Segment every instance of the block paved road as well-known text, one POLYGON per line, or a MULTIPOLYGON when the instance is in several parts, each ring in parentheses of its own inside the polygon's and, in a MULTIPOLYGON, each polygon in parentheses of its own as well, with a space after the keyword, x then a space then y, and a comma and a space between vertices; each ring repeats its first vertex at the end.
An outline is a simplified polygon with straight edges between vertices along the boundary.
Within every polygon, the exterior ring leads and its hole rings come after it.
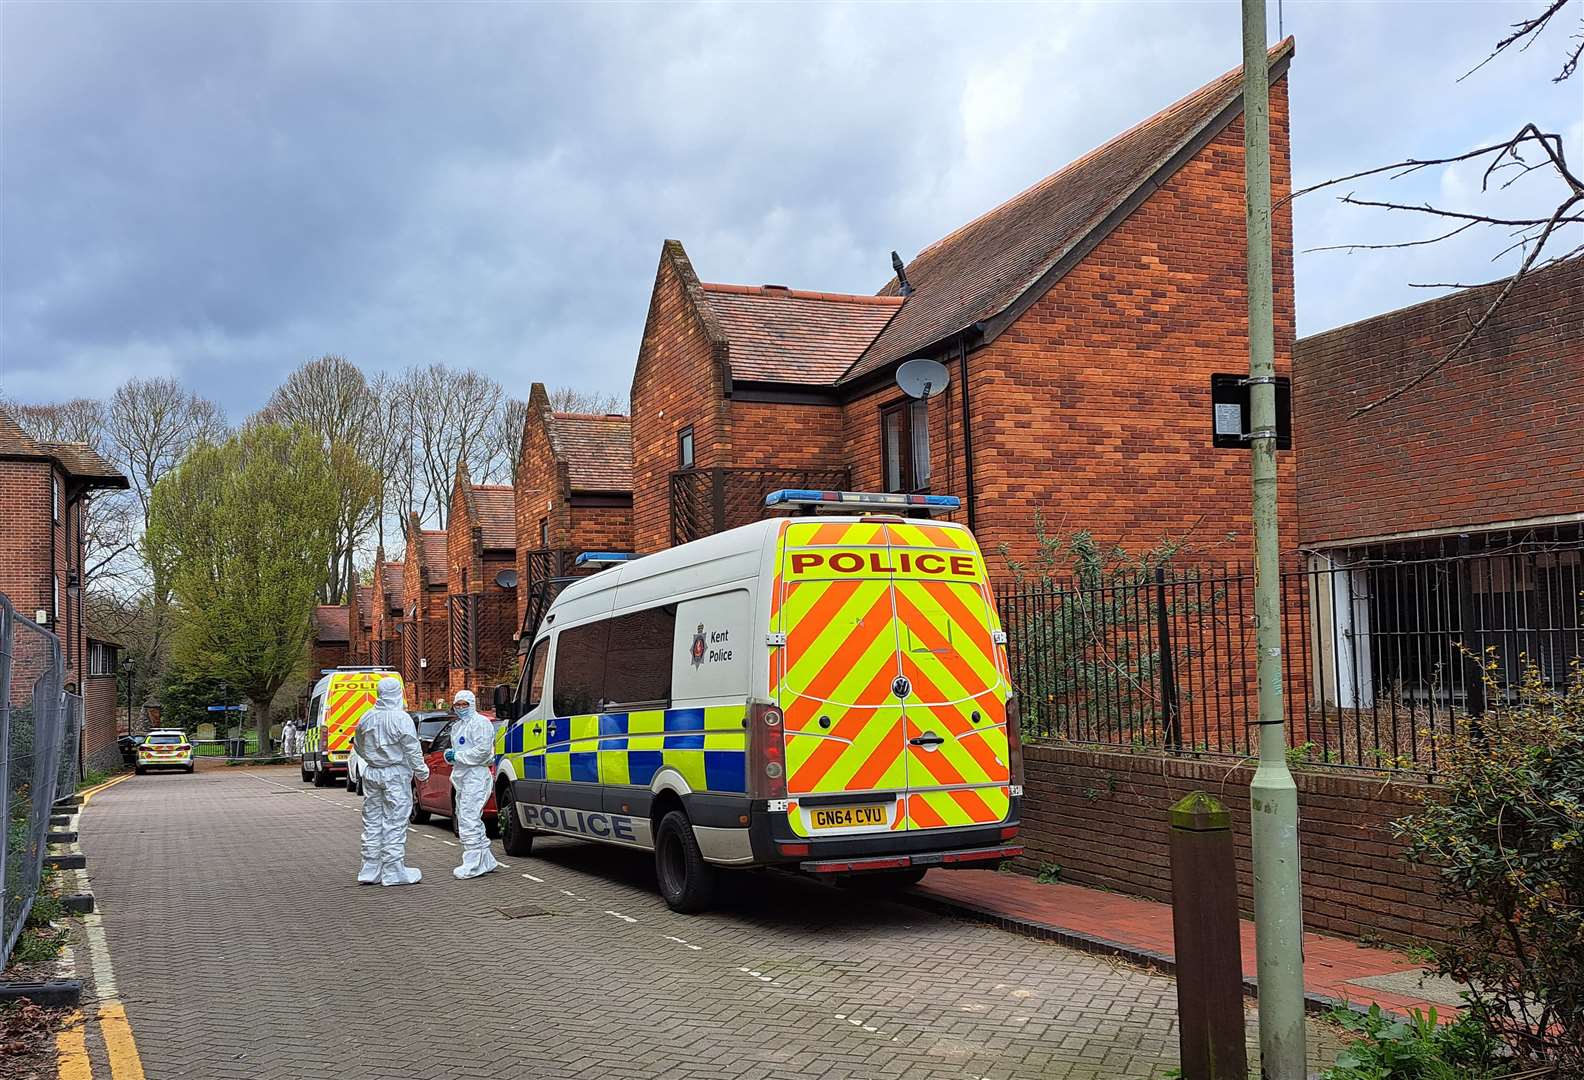
POLYGON ((647 856, 541 837, 533 855, 483 879, 458 883, 449 873, 460 855, 443 825, 416 826, 409 835, 409 863, 425 871, 419 886, 391 889, 356 885, 358 797, 301 783, 294 768, 201 768, 198 773, 140 776, 101 793, 81 819, 82 840, 120 986, 149 1080, 449 1077, 882 1078, 1158 1077, 1177 1060, 1173 980, 1084 953, 777 874, 734 875, 721 910, 702 916, 676 916, 658 899, 647 856))

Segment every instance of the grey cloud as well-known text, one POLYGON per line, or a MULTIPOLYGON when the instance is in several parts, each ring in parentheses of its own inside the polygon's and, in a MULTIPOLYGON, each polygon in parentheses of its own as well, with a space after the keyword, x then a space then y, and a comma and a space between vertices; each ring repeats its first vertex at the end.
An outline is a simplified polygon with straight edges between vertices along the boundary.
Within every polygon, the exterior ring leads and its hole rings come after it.
MULTIPOLYGON (((519 394, 534 377, 626 390, 661 239, 683 238, 704 278, 872 292, 888 278, 891 248, 909 254, 1239 61, 1236 5, 708 5, 8 5, 5 10, 1 182, 5 227, 1 377, 8 392, 35 399, 79 393, 81 377, 168 368, 239 415, 258 406, 282 375, 307 357, 334 350, 376 369, 442 360, 487 370, 519 394)), ((1300 183, 1421 149, 1442 150, 1514 125, 1520 99, 1559 125, 1577 118, 1577 94, 1545 85, 1549 58, 1533 50, 1460 86, 1451 80, 1480 55, 1504 19, 1477 5, 1289 5, 1285 19, 1300 43, 1292 81, 1295 170, 1300 183)), ((1402 285, 1417 264, 1399 257, 1300 258, 1300 329, 1314 330, 1418 298, 1402 285)), ((1298 247, 1366 237, 1373 224, 1322 199, 1298 207, 1298 247)), ((1457 249, 1458 271, 1473 274, 1489 249, 1457 249)))

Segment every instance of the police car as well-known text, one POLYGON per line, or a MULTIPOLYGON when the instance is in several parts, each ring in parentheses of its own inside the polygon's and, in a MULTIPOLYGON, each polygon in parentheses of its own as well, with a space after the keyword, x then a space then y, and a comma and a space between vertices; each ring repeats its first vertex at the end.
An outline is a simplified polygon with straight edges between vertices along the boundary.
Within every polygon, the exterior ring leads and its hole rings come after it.
POLYGON ((141 775, 152 769, 171 769, 178 768, 189 773, 194 772, 193 747, 185 732, 179 729, 159 729, 149 733, 136 750, 135 774, 141 775))
POLYGON ((930 867, 990 868, 1015 855, 1022 776, 1017 713, 1001 630, 978 545, 965 526, 905 516, 956 508, 954 497, 777 491, 766 502, 806 515, 771 518, 625 563, 564 587, 531 637, 519 685, 494 689, 497 716, 508 722, 497 739, 497 805, 507 854, 528 856, 536 835, 552 834, 653 851, 662 896, 675 911, 694 912, 709 907, 720 869, 774 866, 895 887, 917 882, 930 867))

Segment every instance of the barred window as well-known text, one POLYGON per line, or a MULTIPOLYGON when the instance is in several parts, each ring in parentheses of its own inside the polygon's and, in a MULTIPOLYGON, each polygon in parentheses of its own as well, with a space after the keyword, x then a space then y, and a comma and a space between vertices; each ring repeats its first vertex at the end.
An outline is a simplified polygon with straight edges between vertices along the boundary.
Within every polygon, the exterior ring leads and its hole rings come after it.
POLYGON ((90 640, 88 652, 88 676, 107 676, 116 674, 117 664, 117 646, 110 644, 90 640))

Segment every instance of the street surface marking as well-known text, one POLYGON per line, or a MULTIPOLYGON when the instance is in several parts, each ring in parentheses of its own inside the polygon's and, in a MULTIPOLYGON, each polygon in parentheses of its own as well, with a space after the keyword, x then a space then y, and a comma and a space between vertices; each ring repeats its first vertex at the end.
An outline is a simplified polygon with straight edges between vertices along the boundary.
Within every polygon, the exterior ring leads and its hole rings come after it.
POLYGON ((56 1045, 58 1062, 57 1080, 92 1080, 92 1071, 86 1048, 86 1033, 83 1014, 75 1009, 68 1017, 66 1026, 57 1034, 56 1045))
POLYGON ((521 876, 526 879, 539 883, 543 883, 545 880, 529 873, 522 873, 521 876))
POLYGON ((606 909, 605 913, 622 920, 630 924, 635 923, 638 921, 635 917, 629 916, 612 910, 606 909))

